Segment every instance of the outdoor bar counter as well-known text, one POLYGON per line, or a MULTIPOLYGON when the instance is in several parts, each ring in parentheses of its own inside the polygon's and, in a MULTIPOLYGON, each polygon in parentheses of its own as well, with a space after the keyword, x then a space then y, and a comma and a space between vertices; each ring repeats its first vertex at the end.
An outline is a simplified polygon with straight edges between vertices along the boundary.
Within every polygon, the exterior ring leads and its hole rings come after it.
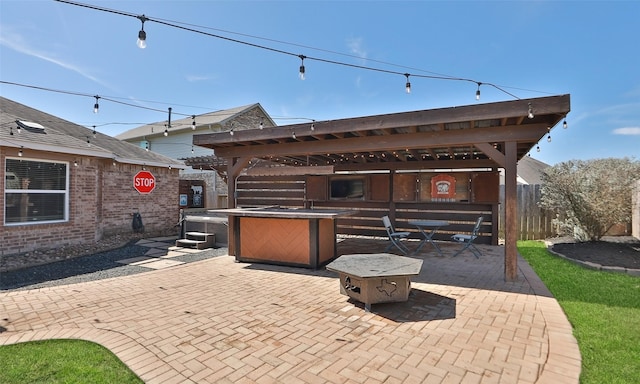
POLYGON ((226 214, 229 218, 229 253, 235 255, 236 261, 243 262, 253 262, 306 267, 315 269, 327 263, 337 257, 336 228, 336 218, 355 214, 357 211, 339 210, 292 209, 276 208, 233 208, 231 209, 212 210, 208 212, 226 214))

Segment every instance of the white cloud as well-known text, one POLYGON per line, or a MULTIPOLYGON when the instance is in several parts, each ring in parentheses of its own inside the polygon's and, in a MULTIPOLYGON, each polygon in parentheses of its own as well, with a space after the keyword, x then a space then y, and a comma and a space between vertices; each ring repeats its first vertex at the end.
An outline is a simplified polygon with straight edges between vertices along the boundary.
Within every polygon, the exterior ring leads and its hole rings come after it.
POLYGON ((213 77, 212 76, 204 75, 188 75, 187 74, 186 79, 188 82, 196 82, 205 81, 213 79, 213 77))
POLYGON ((0 34, 0 45, 4 46, 17 52, 43 60, 54 64, 63 68, 74 72, 92 81, 108 87, 108 85, 82 68, 75 65, 53 57, 53 56, 46 52, 38 50, 32 47, 25 41, 21 35, 13 31, 5 26, 0 34))
POLYGON ((622 128, 618 128, 613 130, 613 133, 617 135, 640 135, 640 127, 624 127, 622 128))
POLYGON ((363 47, 363 39, 361 38, 351 38, 347 39, 347 45, 351 53, 352 54, 363 59, 366 59, 368 54, 366 50, 363 47))

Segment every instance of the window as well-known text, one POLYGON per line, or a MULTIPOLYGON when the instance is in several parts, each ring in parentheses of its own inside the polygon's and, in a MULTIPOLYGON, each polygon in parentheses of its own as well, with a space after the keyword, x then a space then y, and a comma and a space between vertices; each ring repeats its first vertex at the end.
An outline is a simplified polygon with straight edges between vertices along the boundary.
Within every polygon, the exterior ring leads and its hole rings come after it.
POLYGON ((68 203, 69 199, 68 184, 69 177, 68 172, 68 163, 17 159, 6 158, 5 171, 5 225, 15 224, 60 222, 68 220, 68 203))
POLYGON ((364 178, 351 178, 347 179, 331 179, 331 199, 364 199, 364 178))

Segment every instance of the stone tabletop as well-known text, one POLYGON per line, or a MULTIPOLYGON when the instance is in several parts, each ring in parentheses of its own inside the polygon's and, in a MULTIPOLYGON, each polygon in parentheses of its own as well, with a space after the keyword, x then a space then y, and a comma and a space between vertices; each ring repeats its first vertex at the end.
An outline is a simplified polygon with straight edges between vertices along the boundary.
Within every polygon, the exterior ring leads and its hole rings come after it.
POLYGON ((387 276, 419 275, 422 266, 423 260, 386 253, 379 253, 375 254, 351 254, 343 255, 326 266, 327 270, 348 274, 364 278, 387 276))

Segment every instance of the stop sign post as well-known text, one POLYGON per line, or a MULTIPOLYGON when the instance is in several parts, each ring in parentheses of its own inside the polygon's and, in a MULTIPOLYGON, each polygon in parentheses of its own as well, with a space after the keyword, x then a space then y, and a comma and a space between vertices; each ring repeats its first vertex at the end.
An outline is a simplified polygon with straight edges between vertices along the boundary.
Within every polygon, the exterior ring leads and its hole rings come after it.
POLYGON ((133 177, 133 185, 136 190, 141 194, 149 194, 154 190, 156 183, 155 177, 148 171, 140 171, 133 177))

